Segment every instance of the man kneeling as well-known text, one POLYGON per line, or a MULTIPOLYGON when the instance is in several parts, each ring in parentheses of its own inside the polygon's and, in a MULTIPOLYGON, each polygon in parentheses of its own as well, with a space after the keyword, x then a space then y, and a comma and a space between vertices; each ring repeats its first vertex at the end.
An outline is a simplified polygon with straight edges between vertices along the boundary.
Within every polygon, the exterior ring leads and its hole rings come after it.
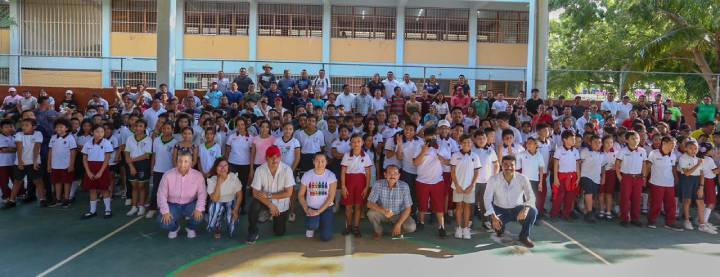
POLYGON ((386 179, 377 181, 373 186, 369 196, 367 204, 369 209, 367 215, 368 219, 373 226, 374 232, 373 239, 379 239, 383 233, 383 223, 393 223, 392 236, 399 236, 405 233, 411 233, 415 231, 416 227, 416 223, 410 216, 412 204, 410 190, 408 184, 399 180, 400 176, 399 167, 392 165, 386 168, 384 175, 386 179))

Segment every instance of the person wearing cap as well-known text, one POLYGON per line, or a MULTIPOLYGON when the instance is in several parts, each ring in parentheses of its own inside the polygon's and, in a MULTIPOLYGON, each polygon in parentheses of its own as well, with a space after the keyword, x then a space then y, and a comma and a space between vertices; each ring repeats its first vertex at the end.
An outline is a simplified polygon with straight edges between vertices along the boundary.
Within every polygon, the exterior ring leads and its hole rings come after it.
POLYGON ((79 104, 75 101, 74 96, 74 92, 71 90, 66 90, 65 92, 65 96, 64 100, 60 103, 60 111, 64 111, 68 109, 75 110, 78 108, 79 104))
POLYGON ((177 157, 176 167, 165 172, 159 184, 157 195, 157 204, 161 214, 158 220, 162 228, 169 231, 168 238, 172 239, 176 238, 180 229, 179 221, 184 218, 188 218, 186 227, 187 237, 193 239, 196 235, 196 230, 203 221, 203 213, 205 210, 207 194, 206 193, 205 180, 202 173, 192 168, 192 153, 181 152, 177 157))
POLYGON ((9 95, 4 98, 2 107, 2 111, 8 113, 15 113, 17 110, 17 104, 22 98, 22 96, 18 95, 17 91, 15 87, 10 87, 8 90, 9 95))
POLYGON ((294 176, 291 168, 287 165, 281 162, 281 152, 279 148, 273 145, 267 148, 265 153, 266 157, 266 162, 256 169, 251 181, 252 195, 254 199, 250 205, 248 217, 249 221, 248 234, 246 241, 249 244, 254 244, 259 237, 259 231, 257 226, 260 221, 261 213, 266 215, 269 213, 273 218, 273 231, 276 236, 281 236, 285 234, 290 200, 294 186, 294 176))
POLYGON ((261 92, 266 90, 270 88, 270 84, 275 83, 276 83, 276 78, 272 71, 273 67, 268 64, 264 64, 262 68, 263 68, 264 72, 258 76, 258 83, 260 87, 259 87, 261 92))
POLYGON ((21 113, 26 110, 34 110, 37 106, 37 98, 33 96, 30 90, 24 90, 22 93, 23 97, 17 102, 17 108, 19 113, 21 113))
POLYGON ((216 82, 212 82, 211 86, 208 90, 204 98, 208 100, 209 104, 214 108, 219 108, 220 106, 220 101, 223 96, 223 92, 218 89, 218 83, 216 82))
POLYGON ((109 105, 108 101, 102 98, 99 94, 99 93, 96 92, 92 94, 92 98, 88 101, 88 105, 86 106, 95 106, 95 107, 99 106, 103 106, 105 110, 108 110, 109 109, 109 105))

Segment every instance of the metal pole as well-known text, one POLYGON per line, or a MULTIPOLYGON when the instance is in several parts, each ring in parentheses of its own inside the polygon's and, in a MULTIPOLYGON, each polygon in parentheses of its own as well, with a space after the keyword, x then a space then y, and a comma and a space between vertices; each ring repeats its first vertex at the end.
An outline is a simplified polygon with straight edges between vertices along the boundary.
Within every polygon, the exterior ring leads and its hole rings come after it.
POLYGON ((124 78, 125 80, 124 63, 124 59, 126 58, 120 58, 120 80, 121 86, 125 87, 124 78))

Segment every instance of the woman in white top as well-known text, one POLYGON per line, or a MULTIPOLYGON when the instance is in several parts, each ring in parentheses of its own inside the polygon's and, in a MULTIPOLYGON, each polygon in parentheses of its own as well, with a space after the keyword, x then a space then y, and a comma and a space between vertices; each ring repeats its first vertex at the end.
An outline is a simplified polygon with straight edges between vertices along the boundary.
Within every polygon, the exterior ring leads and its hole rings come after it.
POLYGON ((331 171, 326 169, 327 163, 327 157, 321 153, 317 153, 313 159, 314 169, 310 171, 306 171, 302 177, 300 190, 298 199, 306 214, 306 237, 313 238, 315 230, 319 230, 321 241, 328 241, 332 239, 334 214, 331 208, 334 204, 337 182, 336 176, 331 171))
MULTIPOLYGON (((243 182, 248 183, 248 180, 250 169, 252 138, 248 132, 246 122, 241 116, 236 119, 235 131, 229 134, 226 144, 225 154, 227 156, 231 172, 236 173, 239 179, 243 182)), ((241 213, 245 213, 244 205, 241 205, 241 213)), ((246 191, 246 187, 243 187, 243 196, 246 191)))
POLYGON ((228 161, 221 157, 215 161, 211 171, 211 176, 207 180, 207 192, 211 200, 208 210, 208 231, 214 233, 214 237, 218 240, 221 236, 221 229, 223 224, 227 225, 228 234, 232 238, 238 218, 240 214, 240 207, 243 200, 242 190, 243 186, 238 178, 236 173, 230 173, 230 167, 228 161))

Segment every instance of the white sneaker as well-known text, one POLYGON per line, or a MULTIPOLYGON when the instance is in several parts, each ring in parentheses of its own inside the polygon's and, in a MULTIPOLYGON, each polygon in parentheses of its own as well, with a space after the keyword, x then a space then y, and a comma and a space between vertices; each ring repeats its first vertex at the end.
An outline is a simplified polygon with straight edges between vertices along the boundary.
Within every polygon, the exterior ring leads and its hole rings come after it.
POLYGON ((141 206, 138 209, 137 216, 141 216, 145 215, 145 211, 146 213, 145 207, 141 206))
POLYGON ((295 213, 290 213, 288 216, 288 221, 291 223, 295 222, 296 218, 296 217, 295 213))
POLYGON ((462 228, 458 226, 455 231, 454 237, 458 239, 462 239, 463 237, 463 230, 462 228))
POLYGON ((462 232, 462 238, 467 240, 471 239, 471 229, 469 228, 464 228, 462 232))
POLYGON ((173 239, 177 238, 178 233, 180 229, 179 228, 175 231, 171 231, 168 233, 168 237, 169 239, 173 239))
POLYGON ((123 205, 127 206, 131 206, 132 204, 132 199, 126 199, 125 202, 125 204, 123 205))
POLYGON ((156 211, 154 210, 150 210, 145 214, 145 218, 147 219, 151 219, 155 217, 156 211))
POLYGON ((707 224, 700 224, 698 228, 699 231, 704 232, 710 234, 718 234, 718 232, 709 227, 707 224))
POLYGON ((694 230, 692 223, 688 220, 685 220, 683 226, 686 230, 694 230))
POLYGON ((188 239, 192 239, 196 237, 196 233, 195 231, 188 228, 185 228, 185 229, 187 233, 187 237, 188 239))
POLYGON ((314 230, 306 230, 306 237, 309 238, 313 238, 314 236, 314 230))
POLYGON ((715 231, 719 230, 718 229, 718 227, 711 223, 709 222, 704 223, 710 228, 714 230, 715 231))
POLYGON ((135 215, 138 211, 138 207, 136 206, 132 206, 132 207, 129 212, 126 213, 127 216, 131 216, 135 215))

